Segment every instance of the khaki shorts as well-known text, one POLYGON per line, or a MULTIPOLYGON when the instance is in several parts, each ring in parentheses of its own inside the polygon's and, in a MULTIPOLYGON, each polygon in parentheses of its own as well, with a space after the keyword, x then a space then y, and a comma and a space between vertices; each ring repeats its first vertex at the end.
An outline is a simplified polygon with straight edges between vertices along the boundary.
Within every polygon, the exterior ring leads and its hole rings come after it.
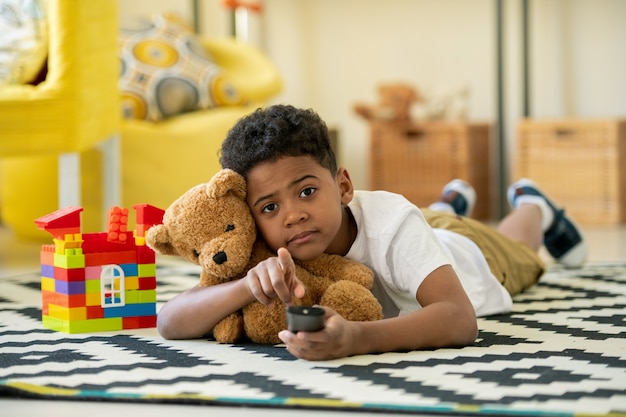
POLYGON ((475 242, 484 255, 493 274, 512 296, 535 284, 546 269, 545 265, 537 253, 524 243, 513 240, 501 234, 493 228, 475 220, 444 212, 422 209, 425 217, 431 227, 449 230, 465 236, 475 242))

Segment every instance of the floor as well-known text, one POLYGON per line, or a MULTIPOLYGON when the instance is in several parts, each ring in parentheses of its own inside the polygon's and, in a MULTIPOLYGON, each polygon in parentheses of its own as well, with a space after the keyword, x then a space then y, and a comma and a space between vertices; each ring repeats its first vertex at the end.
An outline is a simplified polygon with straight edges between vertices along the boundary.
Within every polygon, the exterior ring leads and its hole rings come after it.
MULTIPOLYGON (((0 407, 5 415, 16 417, 40 416, 43 409, 48 417, 65 417, 69 415, 89 415, 93 417, 116 415, 120 417, 131 416, 139 413, 153 417, 168 416, 178 412, 184 413, 187 417, 204 416, 208 413, 215 415, 226 415, 236 417, 277 417, 291 415, 295 413, 302 417, 326 417, 330 415, 341 415, 359 417, 379 416, 375 413, 360 413, 352 411, 343 413, 305 410, 288 410, 236 407, 208 407, 184 405, 184 406, 160 404, 141 405, 124 403, 101 403, 23 400, 0 399, 0 407)), ((42 242, 26 242, 17 240, 9 230, 0 227, 0 279, 38 270, 39 266, 38 253, 42 242)), ((583 228, 590 249, 589 260, 593 262, 609 262, 626 261, 626 225, 618 226, 587 226, 583 228)), ((548 260, 547 255, 542 254, 548 260)))

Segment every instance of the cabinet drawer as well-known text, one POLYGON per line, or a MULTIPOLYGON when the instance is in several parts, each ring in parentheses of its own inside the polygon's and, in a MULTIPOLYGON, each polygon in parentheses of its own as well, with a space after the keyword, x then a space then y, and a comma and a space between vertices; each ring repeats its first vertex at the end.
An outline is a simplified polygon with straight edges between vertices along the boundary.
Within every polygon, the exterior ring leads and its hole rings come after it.
POLYGON ((525 120, 518 125, 516 163, 516 178, 527 177, 532 179, 571 214, 579 223, 598 224, 620 223, 625 221, 626 173, 623 162, 626 140, 623 121, 563 121, 553 122, 525 120))
POLYGON ((490 130, 488 125, 471 125, 455 123, 394 123, 372 122, 370 144, 370 189, 382 189, 402 194, 418 206, 425 207, 438 199, 445 184, 456 177, 470 181, 477 191, 478 201, 474 213, 474 218, 489 218, 491 204, 489 188, 489 146, 490 130))

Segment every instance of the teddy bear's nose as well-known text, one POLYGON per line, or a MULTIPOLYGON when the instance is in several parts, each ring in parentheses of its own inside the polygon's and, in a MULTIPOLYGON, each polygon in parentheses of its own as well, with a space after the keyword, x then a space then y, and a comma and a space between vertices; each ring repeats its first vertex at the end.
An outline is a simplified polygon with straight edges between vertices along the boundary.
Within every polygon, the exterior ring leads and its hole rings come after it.
POLYGON ((221 251, 220 251, 213 256, 213 260, 216 264, 220 265, 227 261, 227 256, 225 252, 221 251))

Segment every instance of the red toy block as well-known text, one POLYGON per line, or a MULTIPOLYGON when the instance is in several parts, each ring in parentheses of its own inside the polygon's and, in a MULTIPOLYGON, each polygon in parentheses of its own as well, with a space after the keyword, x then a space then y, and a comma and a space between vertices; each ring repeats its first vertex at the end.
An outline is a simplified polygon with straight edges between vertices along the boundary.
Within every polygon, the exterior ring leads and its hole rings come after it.
POLYGON ((156 254, 152 249, 147 246, 137 246, 136 257, 137 255, 137 264, 154 264, 156 261, 156 254))
POLYGON ((56 239, 64 240, 67 233, 80 233, 80 214, 84 209, 81 207, 69 206, 35 220, 35 223, 39 229, 47 231, 53 235, 56 239))
POLYGON ((84 307, 86 304, 86 299, 85 294, 64 294, 42 290, 42 296, 43 304, 47 306, 49 304, 53 304, 58 305, 64 307, 72 308, 77 307, 84 307))
POLYGON ((85 253, 85 267, 93 267, 105 265, 106 263, 103 262, 103 253, 99 252, 95 252, 97 253, 85 253))
POLYGON ((126 236, 123 240, 121 239, 116 242, 108 242, 108 234, 104 232, 98 233, 91 233, 83 235, 84 241, 82 245, 83 251, 85 253, 101 253, 108 252, 131 251, 135 251, 135 244, 133 239, 132 232, 123 232, 126 236))
POLYGON ((149 228, 153 226, 151 225, 147 225, 140 224, 136 225, 136 230, 135 230, 137 238, 138 237, 145 237, 145 235, 149 228))
POLYGON ((100 254, 101 265, 116 264, 136 263, 136 253, 132 252, 130 255, 126 252, 106 252, 100 254))
POLYGON ((107 252, 87 253, 85 255, 85 263, 86 267, 95 267, 104 265, 115 264, 136 263, 136 252, 124 251, 121 252, 115 251, 112 252, 108 251, 107 252))
POLYGON ((118 252, 113 252, 107 253, 107 256, 105 256, 107 263, 116 264, 122 264, 137 263, 137 255, 136 251, 120 251, 118 252))
POLYGON ((123 329, 130 329, 149 328, 156 327, 156 323, 157 315, 153 316, 126 317, 122 318, 123 325, 123 329))
POLYGON ((64 281, 68 282, 83 281, 85 280, 85 268, 73 268, 69 269, 58 267, 54 267, 54 278, 64 281))
POLYGON ((139 280, 139 290, 147 290, 156 289, 157 285, 157 282, 156 277, 140 277, 139 280))
POLYGON ((100 306, 87 306, 86 309, 87 319, 95 319, 104 318, 104 309, 100 306))
POLYGON ((148 229, 154 225, 163 223, 162 222, 165 211, 159 208, 146 204, 138 204, 132 206, 136 211, 136 233, 135 233, 137 237, 145 237, 145 233, 148 229))
POLYGON ((136 223, 146 225, 154 225, 162 223, 165 210, 158 208, 148 204, 136 204, 132 206, 136 211, 136 223))

